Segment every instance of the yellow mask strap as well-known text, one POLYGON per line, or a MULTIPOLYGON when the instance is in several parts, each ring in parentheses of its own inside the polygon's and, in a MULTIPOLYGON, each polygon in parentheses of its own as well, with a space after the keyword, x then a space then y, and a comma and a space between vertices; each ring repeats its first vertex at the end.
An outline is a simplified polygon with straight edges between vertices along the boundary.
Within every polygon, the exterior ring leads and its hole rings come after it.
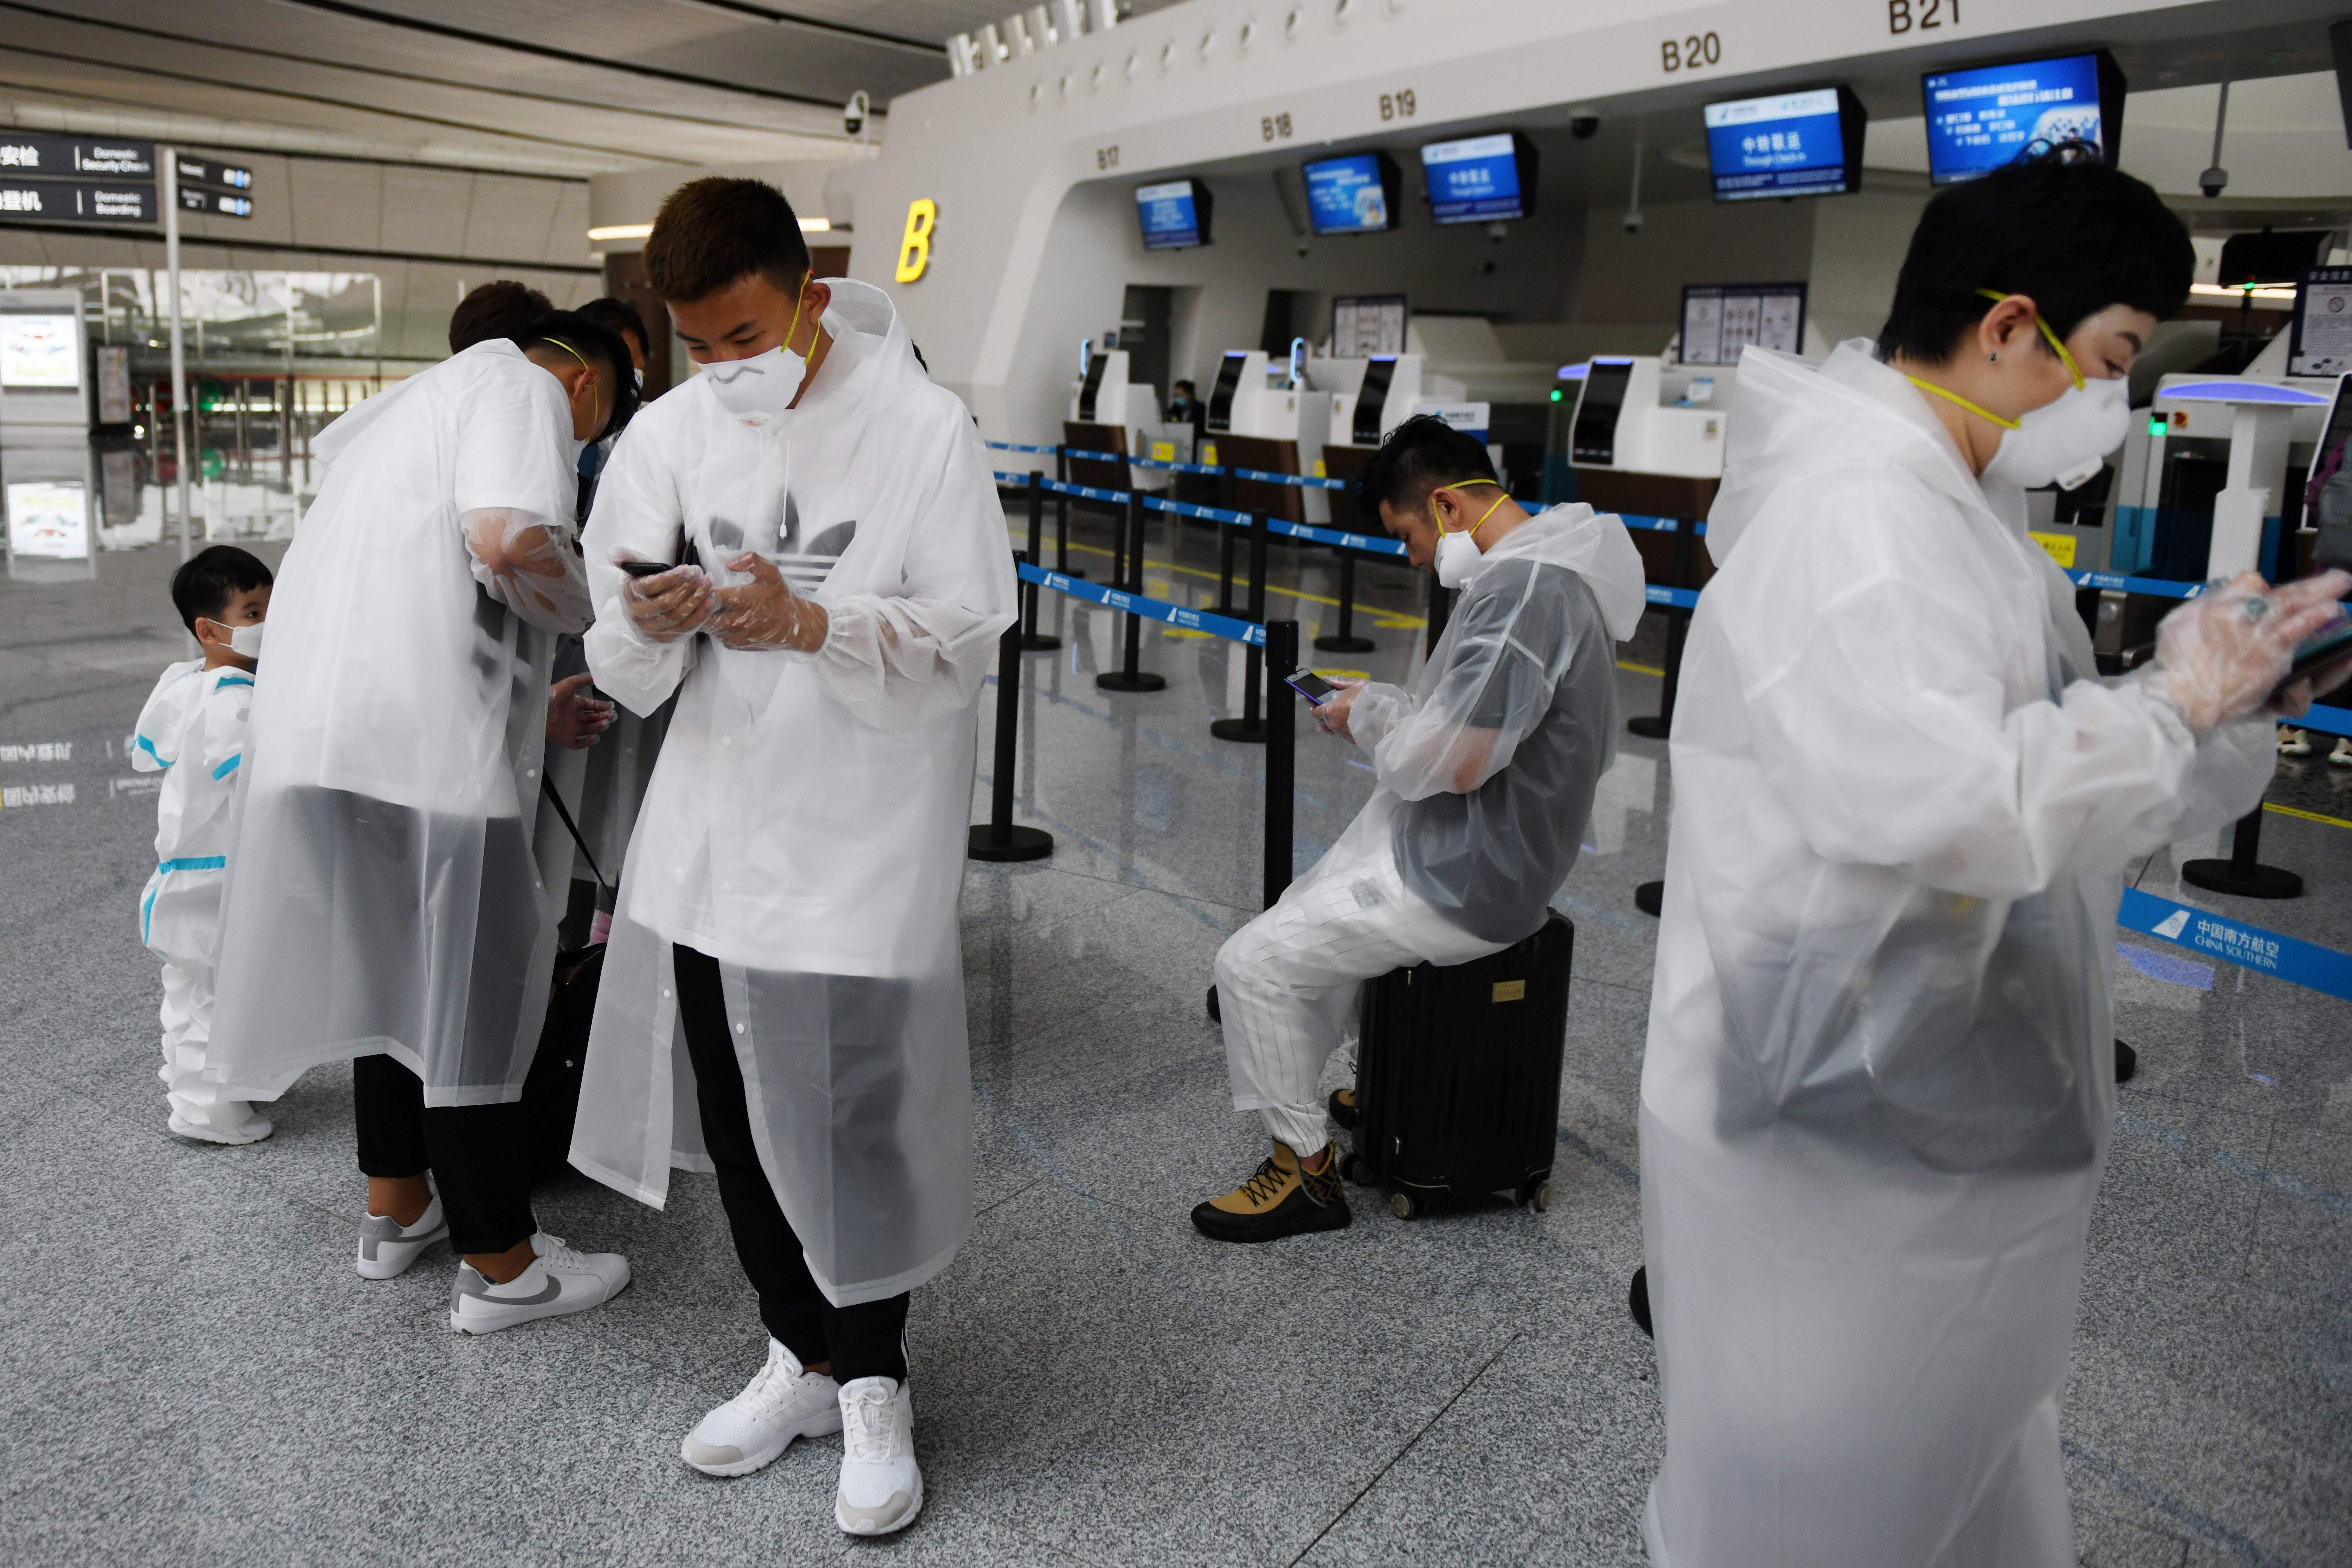
MULTIPOLYGON (((550 337, 544 340, 562 349, 582 364, 583 369, 594 373, 594 369, 575 348, 561 340, 550 337)), ((599 384, 593 407, 599 429, 602 425, 601 406, 601 384, 599 384)))
MULTIPOLYGON (((2083 390, 2086 384, 2086 379, 2071 353, 2048 323, 2037 311, 2035 318, 2037 328, 2067 370, 2074 390, 2083 390)), ((1976 291, 1979 296, 1998 301, 2007 298, 2008 295, 1989 287, 1980 287, 1976 291)))
MULTIPOLYGON (((1509 497, 1507 493, 1498 497, 1469 529, 1464 531, 1465 536, 1473 538, 1485 522, 1509 497)), ((1499 487, 1499 481, 1488 479, 1472 479, 1443 486, 1457 489, 1480 485, 1494 485, 1499 487)), ((1446 532, 1440 517, 1436 524, 1442 538, 1446 532)))
POLYGON ((1993 423, 2005 430, 2014 430, 2020 428, 2020 422, 1995 414, 1975 403, 1940 386, 1915 376, 1905 378, 1923 391, 1945 399, 1969 412, 1993 423))
POLYGON ((796 334, 798 319, 803 308, 806 287, 813 274, 804 274, 802 284, 796 288, 795 309, 782 347, 786 352, 794 352, 792 344, 796 334))

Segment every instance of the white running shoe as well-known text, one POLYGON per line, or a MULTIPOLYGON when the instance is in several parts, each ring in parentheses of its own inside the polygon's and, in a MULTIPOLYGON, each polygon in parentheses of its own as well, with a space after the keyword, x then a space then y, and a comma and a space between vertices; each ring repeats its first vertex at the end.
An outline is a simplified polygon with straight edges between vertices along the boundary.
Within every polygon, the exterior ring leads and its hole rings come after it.
POLYGON ((383 1281, 401 1275, 428 1246, 447 1237, 448 1230, 440 1198, 436 1192, 415 1225, 404 1228, 393 1216, 365 1215, 361 1222, 356 1269, 361 1277, 383 1281))
POLYGON ((274 1124, 245 1102, 221 1102, 209 1108, 208 1119, 197 1122, 175 1111, 167 1121, 168 1131, 184 1138, 228 1145, 243 1145, 268 1138, 274 1133, 274 1124))
POLYGON ((461 1262, 452 1291, 448 1322, 454 1332, 485 1334, 541 1318, 580 1312, 599 1305, 625 1287, 631 1277, 626 1259, 616 1253, 583 1254, 569 1248, 561 1239, 541 1231, 531 1239, 537 1256, 527 1269, 509 1282, 495 1285, 469 1264, 461 1262))
POLYGON ((895 1532, 912 1522, 923 1504, 923 1484, 911 1440, 911 1399, 902 1381, 875 1375, 855 1380, 841 1386, 838 1397, 844 1439, 843 1462, 836 1495, 836 1523, 852 1535, 873 1536, 895 1532))
POLYGON ((830 1375, 807 1372, 789 1349, 771 1337, 766 1362, 737 1396, 709 1411, 681 1443, 681 1457, 692 1469, 714 1477, 737 1477, 752 1473, 781 1456, 795 1437, 830 1435, 843 1430, 839 1385, 830 1375))
POLYGON ((2280 756, 2301 757, 2310 755, 2313 748, 2306 732, 2300 728, 2284 726, 2279 728, 2277 748, 2280 756))

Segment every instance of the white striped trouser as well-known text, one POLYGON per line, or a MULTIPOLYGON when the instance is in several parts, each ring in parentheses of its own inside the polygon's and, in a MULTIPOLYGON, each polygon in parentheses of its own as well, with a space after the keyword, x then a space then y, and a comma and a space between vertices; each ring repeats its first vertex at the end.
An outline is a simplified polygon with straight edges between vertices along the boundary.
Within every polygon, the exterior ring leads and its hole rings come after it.
POLYGON ((1315 867, 1222 946, 1214 965, 1235 1109, 1259 1111, 1271 1135, 1305 1155, 1328 1142, 1318 1083, 1325 1061, 1349 1030, 1360 983, 1424 960, 1446 967, 1490 955, 1510 945, 1479 938, 1452 924, 1428 902, 1404 887, 1391 853, 1383 847, 1375 860, 1315 867))

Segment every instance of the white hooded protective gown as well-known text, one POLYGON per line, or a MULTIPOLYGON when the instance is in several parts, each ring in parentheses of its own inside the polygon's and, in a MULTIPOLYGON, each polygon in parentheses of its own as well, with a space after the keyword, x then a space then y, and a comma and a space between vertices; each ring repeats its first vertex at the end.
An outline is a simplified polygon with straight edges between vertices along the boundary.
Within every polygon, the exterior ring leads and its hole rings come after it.
POLYGON ((2057 1425, 2088 1221, 2115 1112, 2109 998, 2121 872, 2137 856, 2252 810, 2273 766, 2270 724, 2248 721, 2199 743, 2174 709, 2131 680, 2099 680, 2069 582, 2023 532, 2022 509, 1987 497, 1917 391, 1855 340, 1818 367, 1750 348, 1742 358, 1724 484, 1708 522, 1717 571, 1694 614, 1673 732, 1674 811, 1642 1093, 1642 1167, 1646 1260, 1666 1411, 1667 1449, 1644 1521, 1652 1562, 1673 1568, 1814 1568, 1830 1563, 2055 1568, 2074 1563, 2057 1425))
POLYGON ((678 696, 632 839, 600 989, 571 1159, 579 1169, 654 1206, 665 1202, 671 1163, 699 1164, 695 1087, 677 1027, 671 946, 682 943, 719 960, 760 1157, 818 1284, 836 1305, 885 1298, 919 1285, 950 1261, 972 1218, 970 1083, 957 922, 976 748, 975 703, 1001 633, 1015 616, 1015 574, 988 463, 966 410, 919 369, 887 295, 838 278, 824 322, 834 343, 796 408, 760 432, 723 409, 699 376, 645 408, 624 435, 601 481, 585 542, 598 617, 584 643, 599 688, 641 716, 678 696), (749 580, 723 564, 746 548, 773 558, 788 583, 826 606, 830 634, 817 653, 730 649, 701 634, 663 645, 639 636, 623 607, 615 551, 675 562, 688 543, 720 584, 749 580))
POLYGON ((553 633, 583 628, 589 605, 570 526, 575 490, 571 413, 559 381, 501 339, 478 344, 365 402, 321 432, 313 447, 327 464, 320 492, 285 558, 272 599, 268 654, 257 674, 236 846, 224 902, 215 1023, 205 1074, 250 1099, 273 1099, 308 1066, 383 1051, 419 1073, 428 1106, 495 1103, 519 1096, 544 1016, 555 929, 533 851, 553 633))

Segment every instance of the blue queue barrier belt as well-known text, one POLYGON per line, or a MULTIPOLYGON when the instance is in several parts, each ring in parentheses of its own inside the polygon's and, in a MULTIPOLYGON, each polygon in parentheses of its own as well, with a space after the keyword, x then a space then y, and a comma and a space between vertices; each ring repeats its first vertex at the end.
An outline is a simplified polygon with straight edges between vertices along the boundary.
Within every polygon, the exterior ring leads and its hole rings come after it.
POLYGON ((1265 645, 1265 631, 1260 625, 1109 588, 1042 570, 1024 561, 1015 562, 1020 578, 1057 592, 1140 617, 1262 648, 1265 645))
POLYGON ((1270 532, 1339 548, 1349 549, 1369 553, 1402 557, 1407 553, 1402 542, 1384 536, 1369 536, 1335 530, 1305 524, 1297 524, 1269 519, 1268 528, 1270 532))
MULTIPOLYGON (((1633 514, 1617 513, 1621 520, 1629 529, 1671 532, 1680 532, 1681 523, 1677 518, 1633 514)), ((1696 534, 1703 538, 1707 530, 1704 520, 1696 523, 1696 534)))
POLYGON ((1131 460, 1118 454, 1068 448, 1066 455, 1073 461, 1089 461, 1123 464, 1131 460))
POLYGON ((1346 490, 1347 481, 1314 476, 1305 476, 1236 467, 1231 471, 1237 479, 1279 484, 1306 488, 1320 488, 1333 490, 1346 490))
POLYGON ((1651 604, 1694 610, 1698 601, 1698 591, 1683 589, 1655 584, 1644 584, 1645 601, 1651 604))
POLYGON ((1225 472, 1220 465, 1135 456, 1126 459, 1133 465, 1160 470, 1213 476, 1225 472))
POLYGON ((1042 482, 1045 490, 1097 501, 1120 505, 1128 504, 1131 493, 1122 490, 1111 490, 1082 486, 1045 477, 1042 482))
POLYGON ((1056 448, 1050 445, 1039 445, 988 441, 983 444, 985 447, 995 450, 1021 452, 1051 455, 1056 452, 1056 448))
POLYGON ((1157 510, 1208 521, 1248 527, 1252 520, 1249 514, 1192 503, 1179 502, 1147 495, 1141 503, 1146 509, 1157 510))
POLYGON ((2124 890, 2117 920, 2122 927, 2338 998, 2352 999, 2352 954, 2342 953, 2134 889, 2124 890))
POLYGON ((2078 586, 2179 599, 2194 598, 2203 591, 2204 584, 2121 575, 2108 572, 2063 569, 2066 576, 2078 586))

